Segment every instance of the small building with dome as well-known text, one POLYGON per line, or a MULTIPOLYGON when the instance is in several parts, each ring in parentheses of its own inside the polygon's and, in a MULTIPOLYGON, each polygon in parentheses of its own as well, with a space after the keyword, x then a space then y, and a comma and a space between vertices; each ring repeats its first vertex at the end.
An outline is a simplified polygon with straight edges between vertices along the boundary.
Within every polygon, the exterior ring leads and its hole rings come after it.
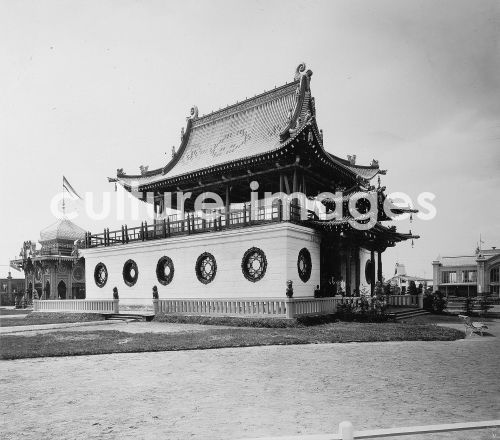
POLYGON ((24 271, 25 277, 25 291, 27 300, 32 300, 34 295, 42 299, 85 299, 85 267, 84 258, 80 256, 78 250, 79 242, 83 242, 85 235, 85 230, 66 218, 62 218, 41 231, 39 243, 41 247, 37 248, 36 242, 28 241, 24 242, 18 259, 11 261, 11 266, 24 271))

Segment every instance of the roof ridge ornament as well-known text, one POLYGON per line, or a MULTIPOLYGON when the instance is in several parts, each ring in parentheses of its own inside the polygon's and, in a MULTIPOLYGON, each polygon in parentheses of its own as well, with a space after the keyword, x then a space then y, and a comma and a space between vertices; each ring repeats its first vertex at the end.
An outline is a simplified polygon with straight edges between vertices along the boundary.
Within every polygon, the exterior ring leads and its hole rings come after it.
MULTIPOLYGON (((309 80, 313 73, 311 70, 306 70, 306 65, 304 61, 297 66, 294 77, 294 81, 299 81, 300 79, 300 85, 302 84, 302 80, 306 79, 309 80)), ((308 86, 307 89, 309 88, 308 86)))
POLYGON ((185 119, 190 120, 194 120, 198 119, 198 113, 199 115, 198 107, 195 105, 193 105, 190 110, 190 116, 189 116, 185 119))

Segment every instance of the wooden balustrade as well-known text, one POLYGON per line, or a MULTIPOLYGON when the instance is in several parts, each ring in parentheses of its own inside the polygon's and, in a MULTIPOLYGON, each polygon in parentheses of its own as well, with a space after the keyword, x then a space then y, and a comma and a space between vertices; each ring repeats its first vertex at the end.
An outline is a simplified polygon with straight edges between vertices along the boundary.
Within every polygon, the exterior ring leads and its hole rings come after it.
POLYGON ((418 307, 418 295, 412 295, 406 294, 404 295, 393 295, 389 296, 389 305, 394 306, 399 306, 418 307))
POLYGON ((83 300, 33 300, 33 312, 85 312, 108 313, 117 313, 118 300, 100 300, 87 299, 83 300))
MULTIPOLYGON (((112 231, 106 228, 102 234, 96 234, 86 233, 85 242, 85 248, 117 245, 137 241, 143 241, 170 237, 177 235, 216 231, 233 227, 249 226, 283 221, 282 207, 279 203, 275 203, 270 206, 262 206, 254 207, 249 203, 245 203, 242 209, 233 209, 226 213, 222 210, 204 214, 187 213, 183 219, 175 215, 156 221, 152 224, 143 221, 139 227, 129 228, 125 225, 120 230, 112 231)), ((288 221, 300 221, 300 208, 291 203, 288 221)))

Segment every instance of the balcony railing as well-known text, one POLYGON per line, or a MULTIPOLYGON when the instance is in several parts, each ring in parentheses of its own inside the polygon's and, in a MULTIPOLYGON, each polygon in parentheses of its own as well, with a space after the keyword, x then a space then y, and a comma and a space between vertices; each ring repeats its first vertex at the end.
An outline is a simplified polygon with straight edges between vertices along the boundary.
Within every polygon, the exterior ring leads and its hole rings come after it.
POLYGON ((185 235, 236 228, 283 221, 299 222, 301 218, 301 206, 294 204, 287 205, 289 209, 284 209, 282 203, 275 203, 271 206, 261 206, 255 207, 250 203, 245 203, 241 209, 234 209, 227 212, 221 210, 208 213, 186 213, 183 219, 176 215, 172 215, 160 220, 155 220, 153 225, 143 221, 139 227, 130 228, 126 225, 122 226, 121 230, 110 231, 108 227, 103 233, 98 234, 86 233, 85 240, 85 248, 90 248, 123 244, 134 242, 166 238, 179 235, 185 235))

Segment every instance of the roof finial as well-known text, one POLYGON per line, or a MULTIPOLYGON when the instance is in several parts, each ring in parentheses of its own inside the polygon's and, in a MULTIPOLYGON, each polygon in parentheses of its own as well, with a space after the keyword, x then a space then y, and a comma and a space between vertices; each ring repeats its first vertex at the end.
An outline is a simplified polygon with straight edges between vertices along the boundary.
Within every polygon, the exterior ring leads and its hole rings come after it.
POLYGON ((298 81, 301 77, 304 72, 305 72, 306 68, 306 64, 303 62, 297 66, 296 71, 294 77, 294 81, 298 81))
POLYGON ((194 104, 190 110, 190 116, 187 117, 187 119, 195 120, 198 119, 198 107, 195 105, 194 104))

